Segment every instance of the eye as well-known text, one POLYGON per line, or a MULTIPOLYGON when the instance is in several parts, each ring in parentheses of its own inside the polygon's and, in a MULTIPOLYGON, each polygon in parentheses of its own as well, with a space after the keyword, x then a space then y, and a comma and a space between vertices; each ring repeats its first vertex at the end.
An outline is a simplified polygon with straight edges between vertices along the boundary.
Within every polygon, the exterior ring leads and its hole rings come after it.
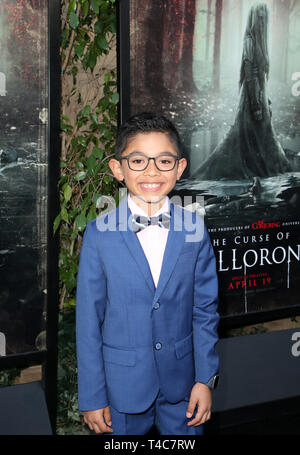
POLYGON ((130 157, 130 165, 135 168, 145 167, 146 165, 146 158, 142 156, 134 156, 130 157))
POLYGON ((159 162, 160 164, 165 166, 170 165, 174 163, 174 158, 166 156, 159 158, 159 162))

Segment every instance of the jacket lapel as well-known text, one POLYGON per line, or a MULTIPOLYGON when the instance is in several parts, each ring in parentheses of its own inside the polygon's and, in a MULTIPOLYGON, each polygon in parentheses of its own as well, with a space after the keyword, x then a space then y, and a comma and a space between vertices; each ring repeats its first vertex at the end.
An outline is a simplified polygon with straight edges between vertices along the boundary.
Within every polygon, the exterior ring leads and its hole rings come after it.
POLYGON ((170 230, 168 236, 160 275, 154 298, 155 303, 160 297, 172 273, 177 261, 185 240, 185 233, 183 227, 182 211, 181 207, 177 206, 170 202, 171 219, 170 230))
POLYGON ((155 291, 155 286, 150 268, 148 262, 141 245, 136 234, 132 231, 128 225, 128 222, 131 216, 131 212, 128 206, 126 197, 120 202, 117 213, 117 226, 124 240, 131 255, 136 262, 139 268, 143 274, 145 278, 147 284, 150 290, 154 293, 155 291))

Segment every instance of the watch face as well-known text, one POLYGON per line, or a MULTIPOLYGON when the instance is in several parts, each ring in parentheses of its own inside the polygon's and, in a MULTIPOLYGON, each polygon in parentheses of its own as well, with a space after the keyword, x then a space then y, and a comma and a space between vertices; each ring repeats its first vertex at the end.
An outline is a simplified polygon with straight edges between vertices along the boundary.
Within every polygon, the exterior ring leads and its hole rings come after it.
POLYGON ((213 384, 212 388, 215 389, 217 387, 219 380, 219 375, 215 375, 213 379, 213 384))
POLYGON ((216 388, 218 384, 219 379, 219 375, 214 375, 216 376, 212 377, 208 383, 208 385, 212 390, 216 388))

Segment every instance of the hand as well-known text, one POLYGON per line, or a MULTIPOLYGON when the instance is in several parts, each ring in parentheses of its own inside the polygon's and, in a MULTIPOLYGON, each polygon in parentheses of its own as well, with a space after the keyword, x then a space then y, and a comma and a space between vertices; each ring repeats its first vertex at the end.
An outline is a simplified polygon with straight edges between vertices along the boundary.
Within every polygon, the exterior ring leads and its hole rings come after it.
POLYGON ((197 382, 193 387, 191 391, 189 403, 186 415, 189 419, 193 414, 197 405, 198 407, 197 412, 193 420, 190 421, 186 424, 189 426, 198 426, 204 423, 211 418, 211 414, 212 398, 211 391, 207 385, 197 382))
POLYGON ((111 427, 112 424, 111 419, 111 415, 109 406, 97 410, 87 411, 83 411, 83 420, 89 427, 92 430, 96 433, 112 433, 113 429, 111 427))

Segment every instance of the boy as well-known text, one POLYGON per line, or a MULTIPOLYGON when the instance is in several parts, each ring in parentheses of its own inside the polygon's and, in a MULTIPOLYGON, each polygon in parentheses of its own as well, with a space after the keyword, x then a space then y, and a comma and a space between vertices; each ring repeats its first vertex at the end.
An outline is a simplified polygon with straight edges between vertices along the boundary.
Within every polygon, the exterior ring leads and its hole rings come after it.
POLYGON ((155 423, 160 434, 187 435, 202 434, 202 424, 210 418, 211 402, 211 390, 217 382, 218 357, 214 347, 218 339, 217 328, 219 317, 217 311, 218 289, 214 254, 202 218, 172 203, 167 196, 180 178, 187 164, 181 153, 180 137, 173 125, 166 117, 143 113, 132 117, 121 127, 116 142, 115 157, 108 162, 116 179, 125 182, 129 195, 121 201, 118 208, 88 223, 84 236, 79 265, 76 309, 77 313, 76 322, 78 369, 79 408, 84 414, 84 420, 95 433, 134 434, 146 434, 155 423))

